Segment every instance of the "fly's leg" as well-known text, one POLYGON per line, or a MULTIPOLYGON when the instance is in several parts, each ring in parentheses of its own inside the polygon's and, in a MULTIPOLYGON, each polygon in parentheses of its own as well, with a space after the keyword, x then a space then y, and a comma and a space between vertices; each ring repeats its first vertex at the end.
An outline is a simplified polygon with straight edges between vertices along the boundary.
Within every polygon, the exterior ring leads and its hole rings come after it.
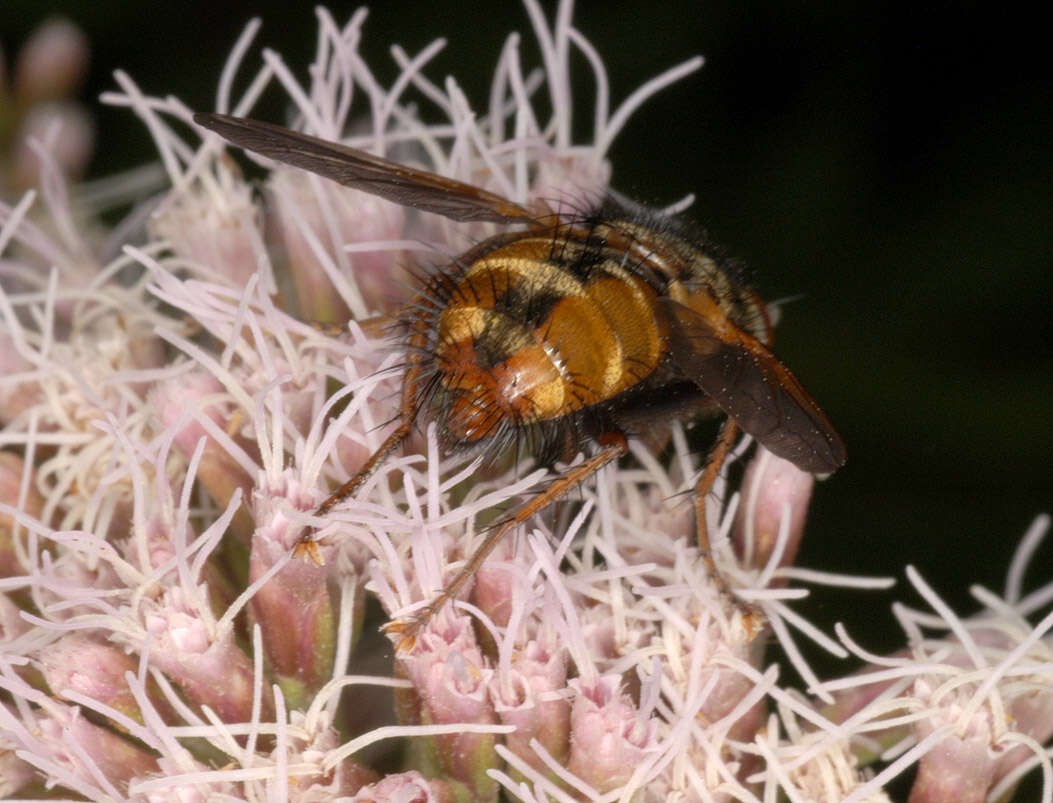
MULTIPOLYGON (((407 368, 404 376, 399 413, 399 425, 369 458, 359 471, 321 503, 314 513, 315 517, 323 517, 337 505, 351 497, 399 447, 410 434, 418 412, 418 390, 423 372, 423 348, 426 341, 426 333, 418 326, 411 340, 407 368)), ((317 543, 312 537, 312 528, 305 528, 293 549, 294 556, 309 560, 319 567, 324 565, 324 559, 317 543)))
POLYGON ((754 604, 742 601, 736 596, 714 561, 706 517, 706 500, 732 447, 739 428, 731 418, 726 418, 723 424, 716 443, 711 451, 704 469, 696 484, 695 497, 697 539, 700 555, 707 573, 716 587, 719 597, 727 604, 741 613, 744 625, 752 638, 759 634, 764 627, 765 619, 763 612, 754 604))
POLYGON ((540 493, 504 519, 493 526, 450 583, 422 609, 406 619, 391 621, 384 629, 386 633, 400 638, 396 650, 403 653, 412 650, 415 645, 417 634, 442 607, 456 597, 466 584, 477 572, 485 560, 508 532, 551 504, 593 475, 603 467, 625 455, 629 451, 625 437, 622 433, 610 433, 597 439, 601 446, 601 450, 581 464, 568 470, 552 482, 540 493))

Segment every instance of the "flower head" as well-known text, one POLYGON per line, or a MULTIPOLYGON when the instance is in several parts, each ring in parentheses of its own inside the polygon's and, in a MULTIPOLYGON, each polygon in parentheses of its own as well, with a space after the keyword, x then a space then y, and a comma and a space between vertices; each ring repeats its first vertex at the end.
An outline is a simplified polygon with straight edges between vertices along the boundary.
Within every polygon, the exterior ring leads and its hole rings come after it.
MULTIPOLYGON (((884 781, 917 761, 919 801, 975 785, 998 795, 1033 764, 1049 769, 1050 614, 1033 624, 1049 592, 981 594, 983 616, 959 619, 911 572, 933 613, 896 609, 908 637, 900 655, 872 656, 844 631, 825 635, 793 611, 803 583, 885 587, 884 579, 836 577, 793 567, 813 480, 760 450, 749 461, 741 506, 725 471, 706 503, 713 557, 737 598, 757 607, 808 689, 796 692, 765 659, 752 614, 706 571, 690 501, 700 462, 679 425, 671 426, 667 462, 633 441, 633 460, 606 466, 574 495, 514 528, 453 601, 436 612, 411 649, 396 654, 375 626, 419 610, 449 583, 500 519, 564 469, 444 452, 434 421, 413 435, 339 504, 320 508, 328 493, 359 473, 399 420, 406 347, 374 313, 389 314, 416 271, 454 260, 497 228, 491 223, 459 224, 249 156, 271 172, 258 193, 215 136, 191 127, 192 113, 175 99, 146 96, 126 74, 106 101, 132 110, 153 135, 171 186, 134 243, 119 225, 104 242, 81 231, 75 196, 63 191, 61 143, 45 136, 34 145, 46 181, 0 208, 0 354, 0 691, 0 794, 28 796, 42 784, 91 800, 265 799, 277 792, 294 800, 637 799, 729 800, 810 799, 880 800, 884 781), (862 673, 821 681, 796 642, 802 635, 839 658, 855 655, 871 666, 862 673), (291 556, 309 533, 314 563, 291 556)), ((273 51, 233 95, 258 24, 249 25, 219 83, 218 111, 245 115, 273 83, 286 93, 292 123, 306 132, 487 189, 529 209, 578 210, 608 193, 610 142, 645 97, 700 66, 694 58, 645 84, 611 113, 602 63, 561 3, 552 24, 527 0, 544 68, 525 72, 515 35, 498 56, 489 106, 477 113, 452 79, 440 87, 425 75, 440 42, 415 55, 393 50, 401 74, 385 87, 360 57, 364 11, 342 25, 320 9, 319 50, 305 86, 273 51), (594 70, 597 112, 590 143, 574 143, 569 65, 580 50, 594 70)))

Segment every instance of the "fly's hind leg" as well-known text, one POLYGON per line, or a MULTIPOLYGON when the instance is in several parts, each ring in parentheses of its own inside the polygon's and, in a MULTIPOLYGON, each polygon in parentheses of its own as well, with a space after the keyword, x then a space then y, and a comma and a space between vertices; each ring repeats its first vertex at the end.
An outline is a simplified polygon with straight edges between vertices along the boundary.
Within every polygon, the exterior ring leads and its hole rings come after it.
POLYGON ((732 447, 738 432, 738 427, 732 418, 725 418, 716 443, 711 451, 704 469, 696 484, 695 497, 697 539, 701 559, 722 601, 740 612, 743 623, 752 638, 759 634, 765 625, 765 615, 756 605, 741 600, 736 596, 725 578, 716 565, 712 552, 706 516, 706 500, 732 447))
POLYGON ((625 436, 620 433, 611 433, 597 438, 602 449, 579 465, 568 470, 554 480, 540 493, 491 528, 480 545, 476 548, 449 584, 423 608, 407 618, 393 621, 384 627, 385 632, 399 638, 396 651, 403 653, 413 649, 418 633, 441 608, 457 596, 464 586, 476 573, 486 559, 508 532, 551 504, 597 472, 604 466, 624 456, 628 450, 625 436))

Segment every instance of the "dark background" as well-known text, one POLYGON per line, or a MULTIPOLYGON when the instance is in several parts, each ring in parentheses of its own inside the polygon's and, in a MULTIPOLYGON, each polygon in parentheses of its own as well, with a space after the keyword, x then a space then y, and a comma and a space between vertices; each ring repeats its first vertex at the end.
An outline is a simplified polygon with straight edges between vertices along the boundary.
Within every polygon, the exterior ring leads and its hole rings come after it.
MULTIPOLYGON (((833 570, 896 575, 901 585, 889 595, 820 593, 804 608, 813 619, 843 620, 871 650, 890 649, 903 639, 887 610, 893 596, 918 602, 903 580, 902 566, 913 563, 958 612, 971 612, 970 583, 1001 590, 1011 551, 1036 514, 1053 509, 1053 361, 1048 343, 1052 333, 1053 85, 1046 27, 1003 6, 950 3, 827 7, 826 3, 651 2, 578 6, 576 24, 599 49, 609 70, 615 105, 642 81, 696 53, 708 59, 702 71, 665 91, 636 114, 612 151, 616 189, 658 205, 697 193, 692 215, 753 268, 753 283, 766 299, 804 294, 785 308, 776 350, 826 410, 849 444, 849 463, 818 489, 800 564, 833 570)), ((151 94, 175 93, 193 108, 211 108, 219 69, 250 12, 265 20, 258 42, 278 49, 301 70, 313 53, 316 23, 310 7, 268 0, 219 17, 201 0, 159 8, 102 0, 89 12, 73 2, 54 4, 84 27, 96 50, 85 97, 93 103, 99 127, 97 176, 147 161, 154 151, 145 130, 125 111, 99 108, 93 98, 114 86, 110 72, 123 67, 151 94)), ((507 31, 520 30, 527 54, 534 51, 526 13, 514 3, 428 1, 374 5, 362 49, 383 80, 396 75, 386 48, 395 41, 413 53, 441 34, 451 43, 426 72, 435 81, 452 72, 479 109, 486 103, 490 72, 507 31)), ((0 6, 0 35, 7 56, 52 5, 24 1, 0 6)), ((1031 566, 1031 587, 1052 579, 1053 549, 1045 547, 1031 566)), ((354 7, 331 7, 342 24, 354 7)), ((591 82, 578 86, 578 98, 591 98, 591 82)), ((582 108, 576 120, 587 125, 592 108, 582 108)), ((589 77, 582 58, 575 75, 589 77)))

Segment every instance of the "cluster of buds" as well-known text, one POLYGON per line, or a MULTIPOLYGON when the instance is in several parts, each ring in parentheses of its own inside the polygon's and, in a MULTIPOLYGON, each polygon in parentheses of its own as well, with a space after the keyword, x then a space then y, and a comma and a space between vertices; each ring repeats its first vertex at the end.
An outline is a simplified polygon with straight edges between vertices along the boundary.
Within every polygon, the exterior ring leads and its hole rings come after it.
MULTIPOLYGON (((407 266, 448 261, 494 230, 487 224, 457 225, 261 160, 269 175, 258 194, 216 138, 192 127, 190 110, 174 99, 150 97, 120 72, 110 103, 131 109, 152 133, 172 185, 162 199, 102 239, 79 236, 76 192, 54 137, 27 141, 39 158, 39 187, 0 201, 0 796, 38 799, 56 795, 102 801, 249 800, 737 800, 879 801, 889 780, 916 763, 913 801, 1001 797, 1038 765, 1052 794, 1053 646, 1049 585, 1024 597, 1018 577, 1049 522, 1042 517, 1024 540, 1004 597, 977 590, 984 613, 963 621, 911 570, 907 574, 931 610, 894 609, 907 637, 902 653, 873 656, 843 629, 826 635, 792 610, 807 584, 883 589, 890 581, 830 575, 793 567, 814 480, 790 464, 756 449, 738 494, 720 476, 709 504, 715 558, 740 596, 759 610, 807 689, 792 690, 765 656, 750 619, 715 587, 698 553, 690 491, 700 466, 681 428, 672 427, 669 465, 635 442, 632 465, 606 467, 574 499, 511 535, 478 572, 467 595, 437 613, 409 652, 397 654, 376 627, 441 590, 499 511, 535 493, 551 472, 530 465, 492 466, 441 452, 432 426, 328 516, 313 515, 328 491, 351 476, 385 438, 397 413, 402 353, 374 321, 406 296, 407 266), (867 669, 822 681, 805 660, 800 637, 867 669), (313 529, 321 566, 291 557, 294 545, 313 529)), ((268 85, 277 82, 289 97, 297 126, 353 146, 481 186, 519 202, 602 197, 611 175, 604 153, 628 117, 649 95, 701 66, 694 58, 647 82, 610 114, 602 63, 562 3, 551 25, 534 0, 526 1, 545 67, 525 72, 514 35, 498 57, 489 108, 478 116, 452 80, 437 86, 424 74, 441 41, 414 55, 391 49, 401 74, 384 88, 358 54, 365 13, 341 25, 321 9, 318 53, 305 86, 273 51, 237 99, 233 87, 259 25, 251 24, 236 46, 217 92, 218 111, 246 115, 268 85), (595 130, 588 146, 572 144, 570 59, 578 49, 595 71, 595 130), (441 122, 422 121, 410 95, 432 103, 441 122)))

